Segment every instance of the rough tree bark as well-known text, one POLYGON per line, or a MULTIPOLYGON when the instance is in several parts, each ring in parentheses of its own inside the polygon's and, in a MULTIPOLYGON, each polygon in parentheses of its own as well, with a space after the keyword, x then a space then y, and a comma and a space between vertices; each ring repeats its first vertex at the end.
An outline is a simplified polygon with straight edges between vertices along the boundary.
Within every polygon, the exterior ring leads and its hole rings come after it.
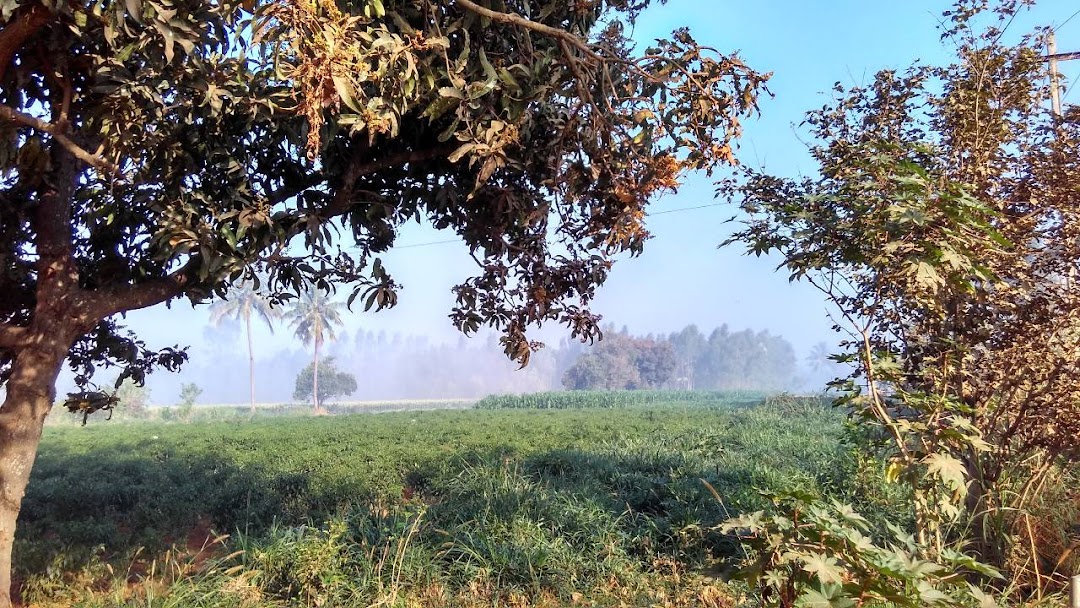
POLYGON ((5 325, 0 344, 12 357, 11 375, 6 385, 6 398, 0 409, 0 608, 10 607, 11 557, 18 514, 35 458, 44 422, 55 399, 55 383, 61 367, 75 339, 94 327, 110 308, 99 295, 79 289, 79 272, 74 261, 71 219, 71 201, 77 185, 82 165, 64 145, 54 139, 50 152, 53 172, 39 183, 37 205, 31 220, 38 257, 37 263, 36 305, 30 323, 25 327, 5 325))
POLYGON ((76 336, 94 327, 86 294, 79 289, 78 274, 73 257, 71 218, 71 201, 80 173, 80 165, 65 147, 54 141, 51 151, 53 172, 38 185, 38 199, 31 223, 35 234, 34 243, 38 254, 35 310, 29 325, 24 328, 7 325, 4 333, 9 339, 2 345, 12 357, 11 375, 6 385, 7 394, 0 411, 0 608, 10 607, 11 557, 17 518, 34 461, 44 422, 55 397, 55 382, 63 362, 76 336))
POLYGON ((42 337, 39 333, 28 346, 18 349, 11 376, 7 384, 7 394, 0 411, 0 608, 10 608, 11 572, 11 559, 16 524, 22 499, 27 486, 41 436, 44 421, 55 399, 55 382, 71 342, 62 336, 42 337))

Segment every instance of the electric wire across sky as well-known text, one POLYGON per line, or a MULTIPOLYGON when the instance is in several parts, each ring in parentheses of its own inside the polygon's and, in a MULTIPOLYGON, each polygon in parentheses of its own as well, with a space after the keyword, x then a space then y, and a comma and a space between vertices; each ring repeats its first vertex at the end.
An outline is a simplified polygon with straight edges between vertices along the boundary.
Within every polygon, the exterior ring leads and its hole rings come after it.
MULTIPOLYGON (((711 204, 703 205, 659 211, 647 214, 649 217, 673 213, 689 211, 702 209, 721 206, 727 203, 713 203, 711 204)), ((447 239, 443 240, 421 243, 398 245, 394 249, 404 249, 430 246, 460 242, 460 239, 447 239)))

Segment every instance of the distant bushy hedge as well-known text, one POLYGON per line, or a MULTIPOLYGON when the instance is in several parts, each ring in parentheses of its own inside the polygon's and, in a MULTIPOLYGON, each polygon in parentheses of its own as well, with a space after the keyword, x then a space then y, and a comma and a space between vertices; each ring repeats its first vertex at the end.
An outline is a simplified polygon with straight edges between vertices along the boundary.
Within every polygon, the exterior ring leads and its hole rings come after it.
POLYGON ((635 390, 631 391, 579 391, 549 392, 515 395, 499 395, 486 397, 475 404, 476 409, 580 409, 591 408, 614 409, 648 405, 673 404, 712 407, 740 407, 758 404, 765 400, 769 393, 761 391, 696 391, 674 390, 635 390))

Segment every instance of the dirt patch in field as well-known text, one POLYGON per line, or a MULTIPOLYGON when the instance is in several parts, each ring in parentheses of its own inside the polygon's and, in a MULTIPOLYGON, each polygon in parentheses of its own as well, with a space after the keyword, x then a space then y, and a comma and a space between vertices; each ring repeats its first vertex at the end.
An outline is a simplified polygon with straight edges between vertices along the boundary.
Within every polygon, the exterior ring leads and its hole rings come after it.
POLYGON ((204 515, 199 518, 196 523, 188 532, 185 541, 185 548, 190 564, 190 570, 196 571, 200 570, 206 561, 219 553, 223 548, 224 541, 227 536, 218 535, 212 530, 210 518, 204 515))

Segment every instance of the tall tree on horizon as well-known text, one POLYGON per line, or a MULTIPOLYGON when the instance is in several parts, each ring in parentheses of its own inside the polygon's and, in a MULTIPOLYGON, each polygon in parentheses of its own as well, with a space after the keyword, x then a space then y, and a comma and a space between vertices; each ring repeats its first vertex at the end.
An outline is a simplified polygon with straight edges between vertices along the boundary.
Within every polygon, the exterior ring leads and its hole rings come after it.
POLYGON ((678 365, 677 374, 680 387, 691 391, 696 388, 695 377, 699 360, 708 347, 706 338, 695 324, 690 324, 678 332, 671 334, 668 339, 675 351, 678 365))
POLYGON ((211 307, 211 322, 218 326, 226 319, 242 320, 244 322, 249 358, 249 385, 251 413, 255 414, 256 402, 255 366, 251 326, 251 319, 254 314, 263 320, 272 333, 273 331, 273 322, 282 316, 280 310, 272 308, 268 300, 256 291, 251 282, 244 282, 232 288, 229 292, 227 298, 216 302, 211 307))
POLYGON ((319 365, 319 355, 322 344, 328 339, 335 340, 335 327, 342 324, 340 310, 343 305, 339 302, 330 301, 318 288, 312 288, 303 293, 286 314, 294 331, 295 336, 302 340, 305 345, 310 344, 314 345, 313 362, 313 396, 314 412, 319 413, 323 412, 320 401, 318 389, 319 365))

